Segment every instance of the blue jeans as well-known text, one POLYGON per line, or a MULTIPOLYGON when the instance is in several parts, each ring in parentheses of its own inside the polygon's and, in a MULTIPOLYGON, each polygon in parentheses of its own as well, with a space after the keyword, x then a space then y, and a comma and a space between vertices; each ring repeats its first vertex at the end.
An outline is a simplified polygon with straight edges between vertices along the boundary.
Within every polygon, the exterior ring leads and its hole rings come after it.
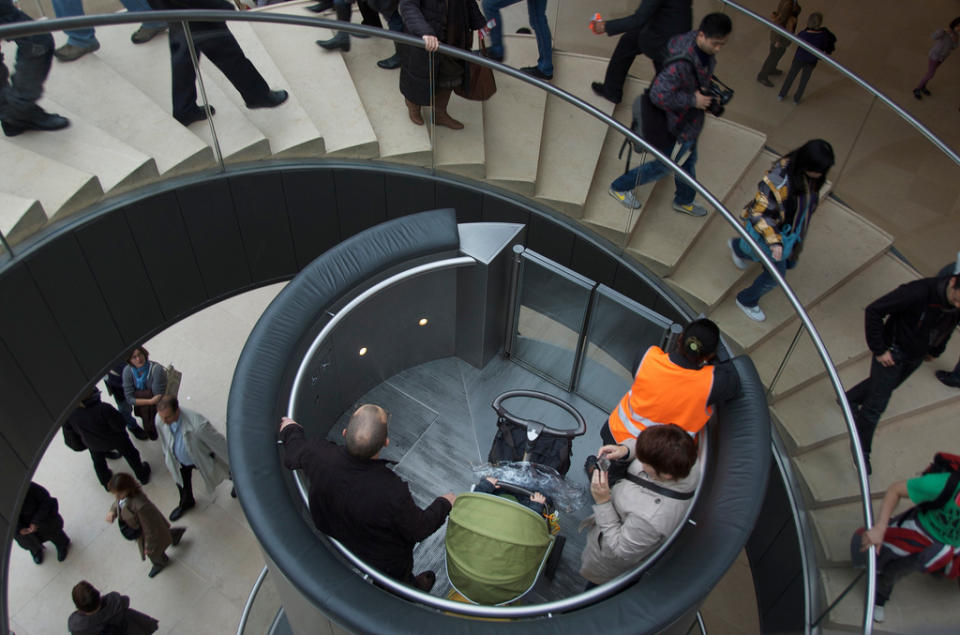
MULTIPOLYGON (((538 70, 544 74, 552 76, 554 71, 552 61, 552 40, 545 11, 547 0, 527 0, 529 23, 536 37, 538 48, 538 70)), ((492 19, 496 20, 496 24, 491 31, 490 35, 492 44, 488 49, 491 55, 500 58, 504 55, 503 36, 503 29, 500 10, 508 6, 515 4, 521 0, 482 0, 483 12, 488 21, 492 19)))
MULTIPOLYGON (((669 167, 658 160, 646 162, 640 166, 634 168, 614 180, 611 185, 611 189, 620 192, 631 190, 635 187, 661 179, 671 171, 669 167)), ((696 139, 681 144, 674 160, 686 158, 681 165, 682 170, 695 179, 695 166, 697 159, 697 152, 696 139)), ((690 205, 695 199, 696 191, 677 176, 675 176, 676 189, 674 203, 681 205, 690 205)))
MULTIPOLYGON (((52 0, 54 10, 57 17, 71 17, 84 15, 82 0, 52 0)), ((96 40, 94 28, 84 28, 64 31, 68 37, 68 44, 81 47, 90 47, 96 40)), ((150 11, 151 7, 146 0, 120 0, 128 12, 137 12, 150 11)), ((145 28, 165 28, 166 22, 156 22, 142 23, 145 28)))
MULTIPOLYGON (((771 274, 764 268, 751 285, 737 294, 736 299, 745 306, 752 307, 757 306, 761 297, 778 285, 771 274)), ((759 261, 752 248, 740 238, 733 243, 733 249, 737 256, 745 260, 759 261)), ((773 262, 781 276, 785 276, 786 270, 796 267, 796 260, 787 259, 773 262)), ((764 244, 764 252, 772 258, 768 245, 764 244)))

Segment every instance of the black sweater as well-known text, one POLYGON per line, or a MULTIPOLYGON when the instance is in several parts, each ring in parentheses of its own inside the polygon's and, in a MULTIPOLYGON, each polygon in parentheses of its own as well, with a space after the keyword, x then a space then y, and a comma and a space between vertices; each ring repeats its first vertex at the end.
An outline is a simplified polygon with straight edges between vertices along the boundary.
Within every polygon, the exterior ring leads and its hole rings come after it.
POLYGON ((904 284, 868 305, 865 310, 865 330, 868 347, 877 356, 893 348, 898 349, 906 359, 916 360, 928 355, 936 357, 942 353, 953 330, 960 320, 960 311, 947 302, 946 289, 951 277, 921 279, 904 284))

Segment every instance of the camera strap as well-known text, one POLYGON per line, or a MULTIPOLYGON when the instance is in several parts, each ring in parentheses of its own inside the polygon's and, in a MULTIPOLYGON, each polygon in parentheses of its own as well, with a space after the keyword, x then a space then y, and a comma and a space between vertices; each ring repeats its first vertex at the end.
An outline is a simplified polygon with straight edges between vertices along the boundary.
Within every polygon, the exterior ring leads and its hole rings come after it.
POLYGON ((678 492, 641 478, 633 474, 628 473, 623 476, 634 483, 642 487, 667 497, 679 500, 690 500, 693 496, 695 491, 685 492, 678 492))

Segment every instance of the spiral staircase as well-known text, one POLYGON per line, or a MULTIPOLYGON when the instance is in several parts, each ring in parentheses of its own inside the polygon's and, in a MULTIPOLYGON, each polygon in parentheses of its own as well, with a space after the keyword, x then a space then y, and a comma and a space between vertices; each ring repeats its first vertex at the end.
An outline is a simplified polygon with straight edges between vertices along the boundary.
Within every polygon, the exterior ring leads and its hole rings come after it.
MULTIPOLYGON (((217 108, 213 121, 220 153, 227 164, 284 159, 346 158, 403 163, 450 172, 531 198, 610 240, 660 276, 694 307, 716 321, 733 347, 751 355, 766 383, 778 376, 768 399, 803 492, 819 570, 821 600, 830 601, 855 575, 848 551, 849 534, 862 523, 857 481, 842 417, 820 361, 806 334, 800 333, 788 361, 780 368, 801 324, 782 293, 776 290, 763 299, 766 322, 751 322, 735 305, 733 296, 759 272, 758 264, 743 272, 732 265, 725 241, 735 234, 716 213, 696 219, 671 210, 672 180, 640 188, 643 207, 632 214, 606 193, 610 181, 622 172, 621 135, 556 97, 513 78, 498 75, 498 93, 486 103, 452 99, 449 112, 467 125, 462 132, 411 124, 397 88, 397 72, 380 70, 374 62, 392 53, 392 41, 353 38, 350 53, 319 51, 313 41, 332 36, 327 29, 234 21, 229 27, 271 87, 289 90, 290 100, 276 109, 247 110, 235 90, 209 61, 201 64, 207 98, 217 108)), ((174 177, 216 169, 218 153, 207 121, 183 127, 170 116, 170 70, 166 35, 139 46, 129 45, 130 25, 97 28, 101 49, 67 65, 55 61, 41 105, 70 118, 72 126, 62 131, 0 138, 0 229, 15 249, 48 228, 125 193, 174 177)), ((801 264, 787 276, 823 337, 846 386, 867 376, 870 356, 862 332, 863 306, 898 285, 921 276, 891 251, 892 237, 834 198, 826 198, 816 215, 801 264)), ((960 338, 954 338, 943 358, 920 369, 894 396, 878 430, 873 455, 872 494, 878 499, 890 482, 913 475, 951 437, 960 391, 939 384, 932 369, 951 367, 960 353, 960 338)), ((765 135, 729 119, 709 117, 699 147, 698 178, 733 211, 743 205, 775 155, 765 147, 765 135)), ((881 629, 904 632, 960 624, 955 585, 918 574, 900 583, 881 629)), ((557 51, 554 84, 628 124, 631 103, 646 82, 631 77, 618 107, 591 94, 588 81, 603 74, 605 59, 557 51)), ((839 631, 858 628, 862 613, 862 593, 852 593, 828 617, 826 623, 839 631)), ((518 67, 535 63, 537 46, 531 37, 509 35, 507 65, 518 67)), ((265 8, 271 12, 307 15, 302 1, 265 8)))

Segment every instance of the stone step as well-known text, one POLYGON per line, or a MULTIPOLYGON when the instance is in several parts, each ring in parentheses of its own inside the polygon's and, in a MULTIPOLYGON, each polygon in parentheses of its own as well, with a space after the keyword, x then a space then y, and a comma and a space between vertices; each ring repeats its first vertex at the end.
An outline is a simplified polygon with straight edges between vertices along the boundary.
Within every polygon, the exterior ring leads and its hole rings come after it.
MULTIPOLYGON (((857 501, 808 510, 809 525, 813 530, 821 551, 817 560, 823 566, 852 566, 850 547, 852 535, 857 528, 864 526, 862 503, 857 501)), ((875 519, 881 505, 879 500, 871 498, 873 518, 875 519)), ((903 509, 908 508, 904 504, 903 509)))
MULTIPOLYGON (((915 476, 927 466, 935 453, 950 447, 948 440, 956 439, 956 404, 947 403, 878 428, 873 440, 871 458, 873 474, 869 479, 872 495, 880 496, 892 482, 915 476)), ((843 437, 814 450, 791 458, 817 507, 853 501, 860 495, 848 437, 843 437)))
MULTIPOLYGON (((794 453, 802 453, 816 448, 840 435, 845 435, 845 427, 840 410, 835 401, 836 396, 828 379, 824 376, 811 384, 775 402, 770 409, 786 430, 794 453)), ((880 422, 881 426, 929 409, 948 403, 956 404, 960 399, 960 389, 945 386, 934 375, 934 370, 952 370, 960 353, 960 337, 954 335, 948 343, 947 349, 937 360, 923 365, 909 377, 905 383, 894 392, 880 422)), ((869 376, 870 356, 867 355, 840 368, 839 373, 844 388, 848 389, 869 376)))
MULTIPOLYGON (((419 165, 430 165, 432 157, 432 146, 426 126, 415 125, 409 119, 403 96, 400 92, 397 71, 386 71, 376 66, 376 61, 386 58, 394 52, 393 42, 376 38, 362 39, 353 38, 351 52, 342 55, 379 143, 380 158, 419 165)), ((319 29, 318 39, 333 37, 331 32, 319 29)), ((428 108, 422 108, 423 114, 427 114, 428 108)))
MULTIPOLYGON (((168 115, 174 124, 179 125, 172 117, 171 74, 168 39, 167 34, 162 34, 146 43, 134 46, 129 42, 128 24, 121 27, 102 27, 97 29, 97 36, 102 46, 96 54, 148 97, 168 115)), ((208 100, 216 109, 213 123, 224 160, 234 162, 250 161, 270 157, 270 144, 267 138, 245 115, 246 109, 237 107, 226 95, 215 81, 206 81, 206 71, 214 66, 201 58, 201 71, 208 100)), ((189 125, 188 130, 212 148, 213 138, 208 121, 200 121, 189 125)), ((198 87, 198 105, 202 101, 198 87)))
MULTIPOLYGON (((590 190, 599 156, 604 145, 608 128, 606 124, 554 96, 548 96, 546 102, 535 195, 563 213, 579 218, 583 215, 583 208, 590 190)), ((590 81, 605 72, 606 60, 573 54, 560 54, 554 53, 554 84, 609 115, 613 113, 614 104, 594 94, 590 87, 590 81)))
MULTIPOLYGON (((956 626, 960 621, 960 603, 956 602, 957 586, 956 581, 919 573, 914 573, 899 580, 890 599, 885 606, 885 620, 882 624, 874 623, 872 632, 878 635, 889 633, 918 633, 937 634, 956 633, 956 626)), ((826 625, 838 628, 859 628, 863 618, 866 578, 865 575, 825 619, 826 625)), ((851 567, 822 568, 819 574, 828 606, 862 570, 851 567)))
MULTIPOLYGON (((161 107, 102 59, 99 50, 67 64, 56 60, 44 87, 46 96, 59 103, 67 104, 75 114, 139 151, 154 158, 159 173, 163 175, 182 174, 209 167, 214 164, 213 152, 205 143, 171 117, 168 108, 161 107), (89 90, 94 85, 98 90, 89 90)), ((158 64, 151 63, 148 67, 139 69, 146 76, 158 64)), ((65 43, 65 37, 59 32, 54 35, 58 45, 65 43)), ((126 49, 133 53, 136 48, 127 38, 126 49)), ((167 54, 155 61, 169 60, 167 54)), ((45 205, 48 215, 52 210, 45 205)))
MULTIPOLYGON (((787 273, 787 280, 805 307, 811 307, 845 281, 886 252, 892 241, 891 237, 834 199, 828 197, 823 200, 813 218, 798 266, 787 273)), ((777 288, 761 298, 760 305, 768 317, 763 323, 750 320, 735 303, 735 294, 731 293, 711 314, 712 319, 724 325, 725 334, 733 339, 746 351, 752 350, 782 327, 797 322, 796 314, 783 293, 777 288)), ((762 270, 760 264, 753 264, 738 290, 749 285, 762 270)))
POLYGON ((62 115, 70 119, 71 125, 63 130, 47 133, 22 134, 8 140, 14 144, 82 171, 91 172, 97 176, 104 191, 110 195, 142 185, 158 176, 158 171, 154 159, 122 142, 103 130, 90 124, 67 106, 50 99, 43 99, 42 104, 45 109, 62 115))
MULTIPOLYGON (((296 92, 297 98, 322 136, 327 154, 353 158, 370 158, 378 156, 379 150, 375 134, 342 56, 322 49, 315 44, 316 40, 328 37, 329 30, 311 27, 271 24, 251 23, 252 28, 285 77, 284 87, 296 92)), ((307 11, 304 3, 284 3, 259 9, 266 12, 316 17, 314 13, 307 11)), ((400 71, 390 71, 395 75, 400 71)), ((361 41, 354 38, 353 43, 361 41)))
POLYGON ((292 158, 298 157, 312 158, 325 153, 325 145, 323 137, 300 102, 295 87, 288 82, 255 33, 250 22, 233 22, 229 26, 245 54, 264 78, 272 90, 287 89, 289 96, 288 101, 275 108, 247 109, 243 99, 226 78, 214 65, 210 64, 203 71, 215 81, 237 108, 242 109, 245 115, 269 140, 273 157, 292 158))
POLYGON ((435 126, 432 132, 436 135, 434 146, 434 161, 437 168, 455 173, 477 180, 483 180, 485 176, 485 146, 483 102, 467 100, 457 95, 452 95, 447 109, 450 116, 464 124, 464 129, 454 130, 440 126, 435 126))
MULTIPOLYGON (((667 276, 675 270, 680 260, 703 229, 709 216, 696 218, 677 212, 672 207, 675 191, 672 175, 660 180, 656 185, 631 235, 628 251, 661 276, 667 276)), ((708 116, 698 142, 698 163, 696 170, 700 182, 722 202, 749 167, 763 147, 766 136, 725 119, 708 116)))
POLYGON ((6 193, 0 191, 0 229, 9 245, 15 245, 22 240, 45 225, 48 220, 42 206, 38 200, 6 193))
MULTIPOLYGON (((825 343, 834 365, 839 366, 868 354, 863 333, 863 309, 871 302, 901 284, 919 278, 918 274, 891 254, 887 253, 851 278, 807 311, 825 343)), ((822 376, 825 371, 821 360, 808 336, 804 333, 775 387, 775 394, 778 398, 804 386, 822 376)), ((783 337, 769 338, 750 353, 764 384, 769 383, 783 360, 796 331, 792 328, 786 330, 783 337)), ((721 330, 725 330, 727 325, 720 323, 721 330)))
MULTIPOLYGON (((24 207, 17 199, 37 200, 48 219, 63 217, 97 201, 104 194, 96 175, 75 168, 15 144, 11 138, 0 137, 0 172, 4 178, 2 192, 13 197, 14 205, 9 213, 4 213, 5 228, 17 229, 24 222, 23 231, 32 228, 39 218, 34 211, 28 220, 6 219, 24 207)), ((28 132, 23 135, 55 135, 61 131, 45 132, 28 132)), ((24 212, 31 212, 30 206, 24 212)))
MULTIPOLYGON (((534 193, 540 156, 541 138, 547 93, 514 78, 494 72, 498 92, 483 104, 485 167, 486 181, 531 197, 534 193)), ((536 42, 531 37, 509 36, 504 37, 506 44, 506 56, 504 63, 516 67, 528 66, 536 63, 537 55, 536 42)))

